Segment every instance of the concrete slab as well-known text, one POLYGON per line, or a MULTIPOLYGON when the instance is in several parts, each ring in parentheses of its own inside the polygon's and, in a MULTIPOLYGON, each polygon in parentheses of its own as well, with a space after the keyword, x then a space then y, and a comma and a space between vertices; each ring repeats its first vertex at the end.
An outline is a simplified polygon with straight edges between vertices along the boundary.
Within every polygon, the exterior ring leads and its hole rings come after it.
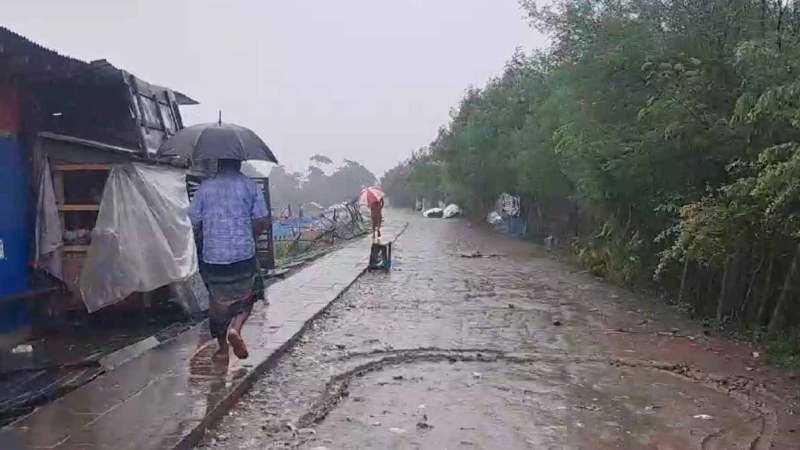
MULTIPOLYGON (((361 239, 325 256, 296 275, 267 287, 268 304, 258 303, 242 333, 252 354, 248 360, 240 361, 233 357, 227 365, 215 363, 210 359, 217 346, 207 332, 207 324, 198 325, 157 347, 128 349, 109 361, 116 369, 52 403, 42 406, 29 415, 0 430, 0 448, 5 450, 42 449, 122 450, 127 449, 155 450, 189 448, 201 438, 206 428, 218 420, 252 384, 302 333, 308 323, 344 292, 365 271, 369 256, 370 239, 361 239)), ((390 223, 383 229, 387 239, 393 239, 404 230, 404 223, 390 223)))
POLYGON ((114 352, 102 358, 98 361, 105 371, 110 371, 130 360, 141 355, 146 352, 160 345, 161 342, 154 336, 150 336, 150 337, 114 352))

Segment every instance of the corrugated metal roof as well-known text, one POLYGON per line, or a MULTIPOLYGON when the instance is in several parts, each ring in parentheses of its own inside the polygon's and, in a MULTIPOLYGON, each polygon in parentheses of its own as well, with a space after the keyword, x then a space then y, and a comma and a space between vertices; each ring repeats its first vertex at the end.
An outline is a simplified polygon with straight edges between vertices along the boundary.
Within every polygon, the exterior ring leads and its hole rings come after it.
MULTIPOLYGON (((3 73, 3 64, 11 66, 23 74, 34 74, 38 75, 47 74, 55 76, 67 76, 81 70, 104 70, 120 72, 122 71, 104 59, 97 60, 90 63, 61 54, 32 41, 27 38, 12 31, 0 25, 0 73, 3 73)), ((184 105, 198 104, 198 102, 179 92, 173 91, 179 104, 184 105)))
POLYGON ((4 27, 0 26, 0 58, 11 59, 13 65, 27 68, 33 72, 40 71, 53 71, 55 72, 72 69, 79 69, 87 66, 86 62, 70 57, 62 55, 53 50, 44 47, 4 27))

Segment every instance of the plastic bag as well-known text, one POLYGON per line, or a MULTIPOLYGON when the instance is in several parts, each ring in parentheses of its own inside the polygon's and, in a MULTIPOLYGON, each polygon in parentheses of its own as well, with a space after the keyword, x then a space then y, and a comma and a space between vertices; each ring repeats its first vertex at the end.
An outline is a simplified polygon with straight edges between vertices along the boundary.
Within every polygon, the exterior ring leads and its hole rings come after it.
POLYGON ((458 205, 454 204, 449 204, 443 211, 443 218, 448 218, 459 217, 462 215, 462 211, 458 205))
POLYGON ((189 200, 187 195, 185 171, 164 167, 133 163, 113 167, 106 184, 87 259, 82 270, 80 284, 81 294, 89 312, 117 303, 135 292, 148 292, 169 284, 187 279, 198 270, 197 255, 191 224, 188 215, 189 200))
POLYGON ((432 208, 423 212, 423 216, 427 218, 442 218, 443 216, 443 210, 440 208, 432 208))

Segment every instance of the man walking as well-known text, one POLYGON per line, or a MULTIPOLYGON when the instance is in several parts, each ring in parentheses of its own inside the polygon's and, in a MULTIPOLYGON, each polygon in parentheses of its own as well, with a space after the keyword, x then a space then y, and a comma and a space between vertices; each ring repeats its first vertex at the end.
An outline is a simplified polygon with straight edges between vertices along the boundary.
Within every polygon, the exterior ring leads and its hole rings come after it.
POLYGON ((229 344, 237 358, 244 359, 250 356, 241 335, 241 329, 252 310, 261 281, 255 248, 256 238, 270 225, 269 214, 263 195, 254 182, 241 173, 241 160, 219 160, 217 176, 204 181, 196 192, 191 204, 189 214, 199 244, 200 254, 200 272, 209 290, 210 300, 209 320, 211 335, 219 341, 219 350, 214 357, 227 358, 229 344))

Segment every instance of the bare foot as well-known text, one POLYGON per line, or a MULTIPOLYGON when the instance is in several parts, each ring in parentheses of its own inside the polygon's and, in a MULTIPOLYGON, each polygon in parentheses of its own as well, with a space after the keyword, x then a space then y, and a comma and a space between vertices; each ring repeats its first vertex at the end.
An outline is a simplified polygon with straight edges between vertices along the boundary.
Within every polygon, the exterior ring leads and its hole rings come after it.
POLYGON ((228 361, 229 357, 228 347, 227 344, 224 348, 220 348, 218 351, 213 354, 212 358, 215 362, 219 362, 220 363, 228 361))
POLYGON ((228 330, 227 337, 228 341, 233 350, 234 354, 240 359, 246 359, 249 357, 249 353, 242 338, 238 332, 235 329, 231 328, 228 330))
POLYGON ((218 346, 218 350, 213 354, 212 358, 216 361, 224 361, 228 359, 229 351, 229 346, 225 336, 217 336, 218 346))

